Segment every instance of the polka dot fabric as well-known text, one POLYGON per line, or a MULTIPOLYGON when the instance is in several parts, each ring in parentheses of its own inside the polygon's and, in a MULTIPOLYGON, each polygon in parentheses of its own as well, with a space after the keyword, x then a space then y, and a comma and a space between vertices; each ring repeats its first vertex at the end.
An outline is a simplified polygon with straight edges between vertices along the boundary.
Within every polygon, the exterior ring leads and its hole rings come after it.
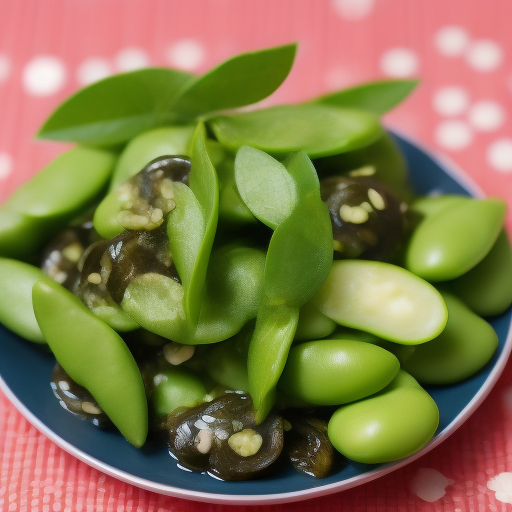
MULTIPOLYGON (((488 195, 504 198, 509 204, 508 229, 512 228, 512 2, 505 0, 436 0, 421 2, 406 0, 186 0, 48 0, 0 1, 0 201, 68 146, 54 143, 35 143, 33 136, 45 118, 62 99, 84 85, 116 72, 151 66, 172 65, 188 71, 202 72, 234 53, 299 40, 298 58, 289 79, 265 104, 293 102, 365 80, 388 77, 420 77, 422 82, 412 97, 385 118, 387 124, 448 155, 474 179, 488 195)), ((440 446, 413 463, 378 480, 338 494, 294 504, 265 507, 275 511, 312 511, 489 512, 512 511, 512 362, 477 412, 440 446)), ((225 506, 200 504, 151 493, 111 478, 71 457, 33 428, 0 392, 0 511, 41 512, 183 512, 232 510, 225 506)), ((262 507, 237 507, 243 511, 257 511, 262 507)))

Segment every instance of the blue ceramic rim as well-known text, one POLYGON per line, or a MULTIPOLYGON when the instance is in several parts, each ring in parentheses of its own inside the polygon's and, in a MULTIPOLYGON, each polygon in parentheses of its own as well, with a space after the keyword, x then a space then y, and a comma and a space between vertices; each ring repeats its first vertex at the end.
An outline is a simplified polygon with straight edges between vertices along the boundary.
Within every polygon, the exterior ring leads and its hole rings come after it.
MULTIPOLYGON (((166 495, 202 502, 225 504, 278 504, 314 498, 349 489, 368 482, 402 467, 419 458, 440 444, 465 422, 489 394, 505 367, 512 348, 512 325, 511 323, 502 351, 484 383, 473 397, 455 418, 423 448, 414 454, 398 461, 380 465, 376 468, 351 478, 325 485, 287 493, 252 495, 224 494, 196 491, 162 484, 138 477, 109 465, 89 455, 64 439, 51 430, 20 401, 0 375, 0 387, 19 412, 36 428, 65 451, 88 465, 120 480, 144 489, 166 495)), ((409 144, 420 150, 454 180, 475 197, 485 197, 484 193, 474 181, 448 157, 437 154, 398 130, 389 130, 409 144)))

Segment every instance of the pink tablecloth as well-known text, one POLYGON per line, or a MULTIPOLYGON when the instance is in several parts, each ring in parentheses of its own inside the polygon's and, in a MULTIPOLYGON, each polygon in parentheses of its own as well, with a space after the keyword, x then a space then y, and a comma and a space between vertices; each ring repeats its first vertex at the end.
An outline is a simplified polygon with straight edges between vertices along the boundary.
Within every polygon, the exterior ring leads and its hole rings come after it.
MULTIPOLYGON (((113 72, 151 65, 170 65, 200 72, 235 53, 296 40, 301 43, 296 65, 287 82, 268 102, 293 102, 346 85, 379 77, 422 77, 422 84, 414 95, 387 117, 388 124, 449 155, 489 194, 512 202, 512 2, 506 0, 261 0, 0 0, 0 200, 62 150, 62 145, 35 143, 31 137, 55 105, 81 85, 113 72)), ((378 480, 338 494, 297 504, 274 506, 273 510, 422 511, 512 511, 512 438, 512 367, 510 363, 493 391, 477 412, 454 434, 439 447, 413 463, 378 480), (425 474, 429 482, 437 480, 447 493, 432 503, 424 500, 425 474)), ((169 511, 222 510, 222 505, 209 506, 154 494, 117 481, 72 458, 41 434, 0 393, 0 511, 58 512, 85 511, 169 511)), ((508 217, 508 228, 512 227, 512 207, 508 217)))

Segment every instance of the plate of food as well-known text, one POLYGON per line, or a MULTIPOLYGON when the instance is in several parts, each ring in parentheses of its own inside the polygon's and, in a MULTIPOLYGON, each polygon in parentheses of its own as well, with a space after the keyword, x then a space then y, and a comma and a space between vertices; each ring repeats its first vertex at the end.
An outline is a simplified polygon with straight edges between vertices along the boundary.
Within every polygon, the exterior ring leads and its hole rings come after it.
POLYGON ((503 224, 507 205, 500 199, 486 198, 463 172, 406 137, 384 129, 379 117, 404 99, 418 83, 412 80, 377 81, 338 91, 298 104, 239 110, 269 96, 285 80, 293 63, 297 45, 292 44, 234 56, 201 76, 165 68, 151 68, 113 76, 80 90, 54 110, 38 133, 41 138, 77 143, 15 192, 0 209, 0 386, 19 411, 45 435, 76 458, 120 480, 163 494, 213 503, 280 503, 329 494, 360 485, 411 462, 442 442, 476 410, 498 380, 511 351, 512 253, 503 224))

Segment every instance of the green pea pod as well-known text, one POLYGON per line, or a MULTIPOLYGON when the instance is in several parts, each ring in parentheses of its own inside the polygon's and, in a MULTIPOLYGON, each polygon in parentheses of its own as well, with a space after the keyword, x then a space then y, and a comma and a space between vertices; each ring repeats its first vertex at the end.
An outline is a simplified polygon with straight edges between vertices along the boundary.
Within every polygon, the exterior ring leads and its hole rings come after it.
POLYGON ((193 407, 203 402, 206 394, 206 390, 204 385, 199 376, 189 369, 184 367, 175 367, 159 372, 153 379, 157 381, 149 403, 157 419, 170 413, 179 407, 193 407))
POLYGON ((58 157, 26 183, 16 190, 0 209, 0 255, 8 255, 25 258, 44 241, 91 205, 108 182, 116 160, 116 154, 110 151, 81 147, 76 147, 58 157), (25 237, 35 235, 35 242, 26 243, 25 237))
POLYGON ((491 250, 482 261, 465 274, 448 283, 449 288, 467 304, 473 311, 482 316, 494 316, 502 313, 512 304, 512 253, 507 233, 503 228, 491 250))
POLYGON ((295 336, 295 341, 301 341, 319 339, 331 335, 338 325, 334 321, 323 314, 317 307, 311 299, 300 308, 299 320, 295 336))
POLYGON ((149 162, 158 157, 165 155, 189 155, 189 146, 195 129, 195 125, 178 126, 160 127, 144 132, 130 140, 120 155, 111 180, 110 187, 110 191, 114 190, 120 185, 142 170, 149 162))
POLYGON ((394 355, 382 348, 372 344, 347 339, 339 340, 331 339, 303 343, 291 349, 282 375, 279 381, 278 387, 289 395, 317 405, 338 405, 354 401, 378 392, 390 383, 396 375, 400 368, 400 363, 394 355))
POLYGON ((256 224, 256 218, 246 205, 243 200, 238 189, 235 177, 235 166, 234 159, 230 157, 226 157, 220 162, 216 168, 219 181, 219 220, 232 225, 256 224))
POLYGON ((432 285, 403 268, 388 263, 358 260, 334 261, 330 274, 320 292, 316 295, 314 301, 320 311, 340 324, 345 326, 363 330, 388 340, 407 345, 413 345, 425 342, 434 338, 444 329, 447 321, 447 309, 441 295, 432 285))
POLYGON ((454 204, 426 218, 421 222, 413 233, 406 249, 405 260, 405 265, 407 269, 419 276, 430 281, 443 281, 457 278, 471 269, 484 258, 494 244, 502 228, 506 210, 506 203, 499 199, 472 199, 454 204))
POLYGON ((75 382, 84 387, 91 393, 98 404, 129 442, 138 447, 142 446, 146 439, 148 428, 148 412, 144 384, 135 360, 124 342, 118 334, 95 316, 70 292, 49 278, 43 278, 33 286, 33 300, 35 316, 43 334, 58 362, 75 382))
POLYGON ((259 424, 265 419, 274 404, 276 396, 276 386, 284 368, 295 333, 299 316, 299 307, 289 307, 285 305, 273 306, 264 301, 259 309, 254 333, 249 347, 248 360, 248 376, 249 388, 256 414, 256 420, 259 424))
POLYGON ((250 112, 219 116, 208 119, 208 123, 218 140, 229 149, 235 151, 244 146, 250 146, 274 155, 283 155, 296 151, 304 151, 310 158, 315 158, 337 154, 367 146, 383 135, 383 130, 376 116, 368 112, 340 108, 319 104, 303 104, 301 105, 283 105, 250 112))
POLYGON ((342 174, 349 174, 355 176, 372 176, 383 183, 402 199, 407 201, 411 199, 412 194, 408 176, 407 163, 397 144, 389 133, 384 133, 381 137, 363 148, 322 158, 315 159, 314 163, 320 177, 342 174))
POLYGON ((237 244, 232 244, 213 251, 209 264, 198 324, 195 326, 186 320, 183 303, 183 287, 175 281, 164 276, 153 274, 145 274, 137 277, 128 287, 121 305, 124 311, 144 328, 180 343, 191 344, 215 343, 229 338, 239 332, 248 321, 255 317, 260 303, 263 290, 263 276, 265 256, 262 251, 237 244))
POLYGON ((0 258, 0 288, 3 298, 0 302, 0 322, 6 327, 20 336, 28 340, 38 343, 45 343, 44 337, 37 323, 34 313, 32 302, 32 288, 35 282, 45 277, 45 274, 37 267, 18 261, 4 258, 0 258))
POLYGON ((405 362, 403 368, 420 382, 428 384, 443 385, 453 384, 472 375, 482 368, 490 359, 496 350, 498 342, 497 336, 491 325, 467 308, 464 303, 450 293, 442 292, 443 297, 448 308, 448 322, 442 333, 434 339, 416 348, 415 352, 405 362))
POLYGON ((342 454, 353 461, 370 464, 388 462, 403 458, 418 451, 432 438, 439 424, 439 411, 434 401, 427 392, 423 390, 415 380, 401 369, 391 383, 378 393, 355 402, 343 406, 334 413, 328 424, 328 436, 334 447, 342 454))

